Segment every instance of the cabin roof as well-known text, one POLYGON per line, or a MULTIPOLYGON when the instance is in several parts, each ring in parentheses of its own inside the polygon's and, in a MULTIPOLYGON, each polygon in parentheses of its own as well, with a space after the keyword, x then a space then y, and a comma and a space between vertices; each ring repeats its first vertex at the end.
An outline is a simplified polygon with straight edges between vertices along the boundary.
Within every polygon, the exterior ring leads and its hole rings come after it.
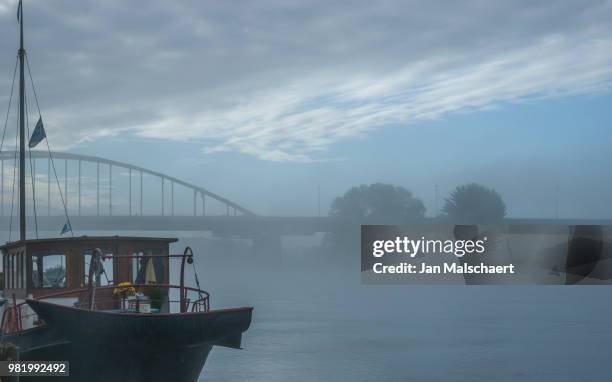
POLYGON ((178 241, 178 238, 156 237, 121 236, 91 236, 83 235, 83 236, 56 238, 30 239, 21 241, 8 242, 3 245, 0 245, 0 250, 3 250, 26 244, 42 244, 47 243, 51 244, 60 243, 79 243, 91 241, 91 242, 108 241, 151 241, 172 243, 178 241))

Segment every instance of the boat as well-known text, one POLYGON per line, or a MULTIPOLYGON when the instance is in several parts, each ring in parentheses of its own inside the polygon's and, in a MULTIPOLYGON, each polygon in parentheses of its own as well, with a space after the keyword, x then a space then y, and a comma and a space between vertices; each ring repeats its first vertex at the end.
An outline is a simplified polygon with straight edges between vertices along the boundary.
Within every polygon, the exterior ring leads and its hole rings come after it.
MULTIPOLYGON (((58 380, 89 381, 197 381, 213 346, 241 349, 242 335, 250 327, 253 307, 210 309, 210 294, 200 288, 195 266, 193 266, 195 288, 185 285, 186 267, 193 264, 195 255, 189 246, 180 254, 170 254, 170 244, 176 242, 176 238, 112 236, 74 236, 68 215, 62 234, 71 233, 71 237, 45 238, 27 238, 25 200, 25 68, 27 64, 23 36, 23 5, 21 0, 17 9, 20 28, 19 69, 19 196, 20 238, 0 246, 4 271, 1 334, 2 345, 11 344, 17 347, 19 361, 68 361, 69 377, 57 376, 58 380), (170 262, 180 260, 180 284, 170 284, 170 262)), ((40 133, 35 129, 30 140, 45 139, 44 128, 40 133)), ((20 380, 38 380, 25 374, 20 380)), ((36 127, 43 125, 41 116, 36 127)))

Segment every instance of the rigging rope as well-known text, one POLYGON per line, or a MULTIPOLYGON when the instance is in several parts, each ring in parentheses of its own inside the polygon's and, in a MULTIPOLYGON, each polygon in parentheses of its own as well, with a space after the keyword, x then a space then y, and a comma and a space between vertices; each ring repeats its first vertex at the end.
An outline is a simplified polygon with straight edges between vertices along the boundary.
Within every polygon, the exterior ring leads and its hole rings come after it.
MULTIPOLYGON (((45 133, 45 141, 49 157, 53 170, 57 185, 64 211, 65 216, 67 220, 67 223, 70 228, 71 235, 74 237, 74 234, 68 213, 67 207, 65 201, 60 184, 52 154, 50 148, 48 138, 45 133)), ((38 99, 36 91, 29 64, 29 60, 27 54, 25 54, 25 60, 28 73, 34 96, 37 109, 38 110, 39 118, 42 118, 38 99)), ((48 181, 50 182, 50 178, 48 181)))
MULTIPOLYGON (((12 192, 11 201, 11 209, 9 229, 9 242, 11 241, 12 235, 13 214, 14 210, 15 188, 15 184, 17 176, 16 177, 17 164, 18 142, 18 131, 16 128, 15 143, 14 157, 13 178, 12 192)), ((17 118, 19 118, 19 113, 17 113, 17 118)))
POLYGON ((203 298, 200 285, 199 280, 197 273, 197 271, 195 265, 195 261, 192 261, 193 270, 194 274, 194 277, 197 289, 198 289, 198 296, 201 300, 203 298))
POLYGON ((104 269, 103 267, 102 272, 104 275, 106 279, 107 283, 107 285, 111 285, 111 282, 108 277, 107 273, 104 269))
POLYGON ((45 137, 45 140, 49 156, 52 166, 58 189, 64 210, 65 215, 67 220, 67 222, 70 228, 71 236, 74 237, 74 233, 72 229, 72 227, 65 202, 59 181, 59 180, 56 169, 51 152, 49 144, 47 139, 45 137))
MULTIPOLYGON (((18 61, 18 56, 17 56, 15 64, 13 77, 12 82, 10 95, 5 121, 2 137, 0 144, 0 154, 2 151, 6 134, 8 124, 8 120, 10 116, 10 112, 12 104, 12 100, 14 92, 14 87, 17 69, 18 61)), ((9 242, 11 237, 12 229, 12 222, 13 206, 11 206, 11 212, 9 232, 9 242)), ((13 178, 13 195, 11 201, 11 205, 13 202, 15 181, 15 169, 14 167, 13 178)), ((0 203, 4 204, 4 195, 2 192, 2 200, 0 203)), ((16 162, 16 152, 14 159, 16 162)), ((4 171, 4 167, 3 165, 2 171, 4 171)), ((2 160, 4 164, 4 159, 2 159, 2 160)))
POLYGON ((7 110, 2 138, 0 145, 0 151, 1 153, 3 147, 8 121, 10 115, 10 111, 12 103, 12 100, 14 92, 14 87, 16 75, 18 60, 18 56, 17 58, 14 70, 9 101, 7 110))
MULTIPOLYGON (((32 158, 31 149, 28 149, 29 160, 32 190, 32 195, 33 207, 35 226, 35 235, 38 240, 38 232, 37 215, 35 193, 35 176, 32 162, 32 158)), ((30 137, 29 121, 28 106, 26 94, 26 90, 24 88, 24 97, 26 101, 25 104, 26 126, 27 136, 30 137)))

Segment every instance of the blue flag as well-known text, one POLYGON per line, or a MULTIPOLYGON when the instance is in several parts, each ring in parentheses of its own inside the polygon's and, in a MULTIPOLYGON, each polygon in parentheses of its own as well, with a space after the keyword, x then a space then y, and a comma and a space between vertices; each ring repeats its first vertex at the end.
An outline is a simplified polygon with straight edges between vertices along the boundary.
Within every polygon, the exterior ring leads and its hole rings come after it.
POLYGON ((45 138, 46 138, 46 135, 41 117, 39 117, 39 119, 37 123, 29 141, 28 147, 33 148, 45 138))
POLYGON ((18 22, 21 22, 21 15, 22 5, 22 1, 20 0, 18 5, 17 14, 17 18, 18 22))
POLYGON ((67 221, 64 225, 61 231, 60 235, 63 235, 65 233, 70 232, 68 231, 72 232, 71 226, 69 221, 67 221))

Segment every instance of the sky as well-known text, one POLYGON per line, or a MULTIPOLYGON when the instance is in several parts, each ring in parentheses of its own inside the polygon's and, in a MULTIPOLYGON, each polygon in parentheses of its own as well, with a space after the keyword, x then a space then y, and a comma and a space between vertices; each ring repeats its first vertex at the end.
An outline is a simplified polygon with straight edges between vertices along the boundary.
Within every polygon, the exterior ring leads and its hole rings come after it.
MULTIPOLYGON (((317 186, 321 191, 321 213, 326 214, 331 200, 355 185, 382 182, 404 186, 421 198, 432 216, 450 190, 462 183, 479 182, 500 191, 513 217, 555 217, 557 203, 560 218, 612 218, 611 136, 612 24, 612 1, 371 1, 359 3, 331 1, 211 1, 25 0, 26 48, 49 140, 54 149, 104 157, 138 165, 201 185, 263 215, 318 215, 317 186)), ((18 42, 15 0, 0 0, 0 107, 6 110, 18 42)))

